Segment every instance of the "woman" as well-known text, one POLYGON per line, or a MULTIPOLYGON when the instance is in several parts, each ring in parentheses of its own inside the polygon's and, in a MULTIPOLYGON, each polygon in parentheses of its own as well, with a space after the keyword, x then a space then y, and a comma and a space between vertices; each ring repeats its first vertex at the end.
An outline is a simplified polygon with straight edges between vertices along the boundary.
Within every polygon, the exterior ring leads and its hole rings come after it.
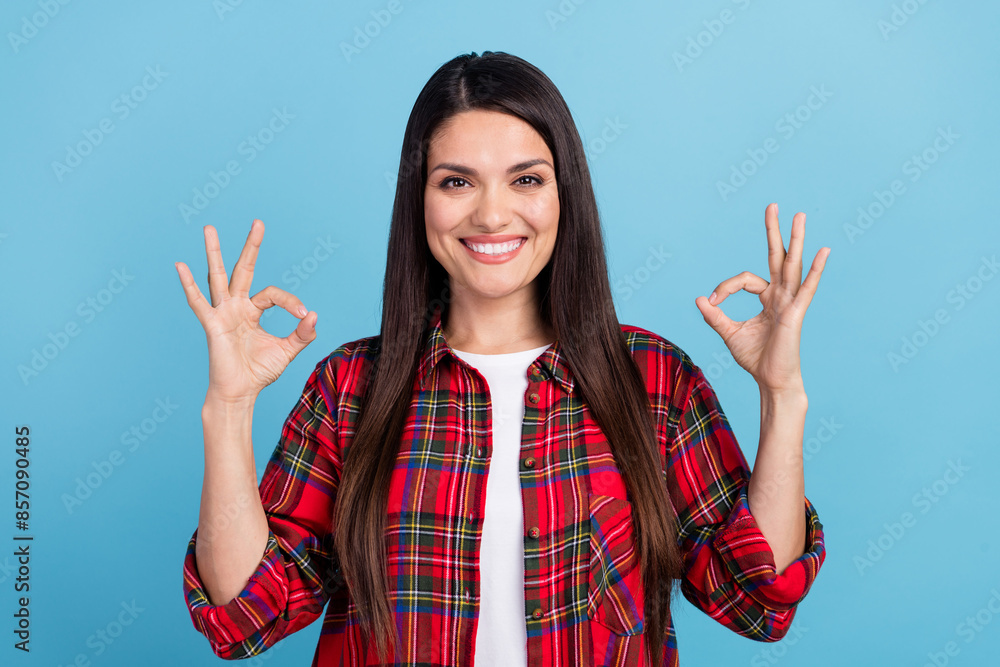
POLYGON ((183 583, 193 622, 219 656, 238 659, 259 653, 327 611, 313 664, 595 664, 679 664, 670 610, 676 582, 687 599, 731 629, 756 640, 781 639, 825 558, 822 527, 804 492, 801 449, 806 403, 797 353, 802 321, 829 251, 823 248, 800 285, 804 214, 796 215, 786 256, 773 204, 765 211, 771 281, 744 272, 719 284, 712 296, 695 300, 702 314, 761 388, 761 441, 753 476, 705 376, 683 351, 655 333, 617 322, 608 279, 598 213, 581 142, 569 110, 553 83, 531 64, 503 52, 459 56, 438 69, 419 94, 406 126, 390 233, 380 334, 344 344, 315 365, 257 488, 250 434, 254 399, 316 335, 317 314, 274 285, 248 297, 264 224, 255 220, 229 283, 214 228, 205 227, 211 306, 201 294, 185 264, 176 265, 185 293, 208 338, 210 375, 203 415, 205 474, 199 523, 186 552, 183 583), (747 322, 731 322, 717 305, 740 288, 760 295, 763 312, 747 322), (276 304, 302 320, 286 339, 272 337, 259 327, 260 313, 276 304))

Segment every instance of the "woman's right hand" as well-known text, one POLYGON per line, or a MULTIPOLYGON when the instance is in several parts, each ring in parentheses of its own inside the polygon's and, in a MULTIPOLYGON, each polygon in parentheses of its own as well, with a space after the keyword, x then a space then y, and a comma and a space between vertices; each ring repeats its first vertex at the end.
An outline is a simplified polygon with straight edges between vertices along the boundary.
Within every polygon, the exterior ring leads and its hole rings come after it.
POLYGON ((209 351, 209 396, 217 400, 234 403, 254 401, 261 390, 276 380, 297 354, 316 338, 317 313, 307 310, 297 297, 270 284, 252 297, 248 296, 256 259, 265 227, 260 220, 254 220, 245 244, 229 281, 224 265, 217 232, 210 224, 204 227, 211 305, 205 298, 196 284, 188 266, 182 262, 175 263, 188 303, 206 332, 209 351), (266 332, 258 323, 265 310, 276 304, 301 320, 295 330, 286 338, 279 338, 266 332))

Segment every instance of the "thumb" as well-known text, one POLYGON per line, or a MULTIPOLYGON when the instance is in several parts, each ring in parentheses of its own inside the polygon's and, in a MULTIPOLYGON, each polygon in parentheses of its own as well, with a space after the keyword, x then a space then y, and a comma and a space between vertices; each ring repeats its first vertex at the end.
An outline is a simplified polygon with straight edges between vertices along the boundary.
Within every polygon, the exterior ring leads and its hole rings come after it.
POLYGON ((707 298, 703 296, 699 296, 695 302, 707 324, 713 328, 724 340, 733 326, 733 321, 727 317, 719 306, 712 305, 707 298))
POLYGON ((318 319, 318 314, 314 311, 309 311, 299 322, 295 330, 288 336, 284 339, 291 350, 293 358, 303 349, 317 337, 315 326, 318 319))

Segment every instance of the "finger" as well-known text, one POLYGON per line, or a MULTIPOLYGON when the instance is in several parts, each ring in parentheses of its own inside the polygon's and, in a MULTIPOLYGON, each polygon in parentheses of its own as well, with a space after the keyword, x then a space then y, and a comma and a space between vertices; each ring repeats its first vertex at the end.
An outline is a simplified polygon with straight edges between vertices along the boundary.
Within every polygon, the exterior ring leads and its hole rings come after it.
POLYGON ((818 287, 821 275, 825 267, 826 261, 831 251, 830 247, 824 247, 818 252, 813 261, 811 267, 801 288, 795 297, 793 303, 803 314, 808 307, 818 287))
POLYGON ((790 240, 788 250, 783 267, 783 282, 794 296, 798 291, 802 280, 802 253, 804 241, 806 215, 802 212, 797 212, 793 218, 790 240))
POLYGON ((229 294, 233 297, 247 297, 252 280, 256 260, 264 231, 264 226, 261 220, 255 219, 252 223, 247 239, 235 266, 229 285, 229 294))
POLYGON ((777 203, 770 203, 765 211, 765 222, 768 247, 768 260, 770 276, 770 282, 780 284, 782 276, 781 271, 786 255, 778 221, 778 207, 777 203))
POLYGON ((197 285, 189 268, 184 262, 176 262, 175 267, 177 271, 189 305, 203 326, 206 324, 206 318, 210 315, 212 308, 203 295, 197 285))
POLYGON ((726 341, 731 333, 738 325, 725 315, 720 307, 712 305, 707 298, 703 296, 699 296, 696 300, 696 305, 701 312, 706 322, 726 341))
POLYGON ((308 311, 299 299, 290 293, 275 286, 271 285, 266 287, 251 298, 251 302, 257 307, 264 310, 276 305, 281 307, 294 316, 301 319, 306 315, 308 311))
POLYGON ((211 305, 215 307, 224 300, 229 298, 227 273, 224 264, 217 232, 213 226, 207 224, 204 229, 208 270, 208 277, 211 305))
POLYGON ((719 284, 709 298, 709 305, 717 305, 724 301, 727 296, 743 289, 754 294, 761 294, 769 285, 768 281, 748 271, 744 271, 736 276, 725 280, 719 284))
POLYGON ((308 311, 307 315, 301 319, 296 328, 290 335, 282 339, 286 347, 289 351, 292 359, 303 349, 316 338, 316 323, 319 315, 314 311, 308 311))

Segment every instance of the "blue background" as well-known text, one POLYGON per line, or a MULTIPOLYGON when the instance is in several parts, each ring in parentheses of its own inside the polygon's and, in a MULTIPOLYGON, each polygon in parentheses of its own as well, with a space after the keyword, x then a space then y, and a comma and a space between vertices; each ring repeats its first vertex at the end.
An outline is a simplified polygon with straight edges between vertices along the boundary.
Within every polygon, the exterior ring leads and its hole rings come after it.
MULTIPOLYGON (((833 250, 803 327, 802 364, 808 397, 806 491, 826 527, 828 558, 784 642, 764 645, 739 637, 682 600, 675 612, 682 665, 924 665, 935 653, 939 664, 992 665, 1000 648, 1000 619, 986 607, 1000 604, 998 521, 992 487, 1000 457, 995 423, 1000 282, 986 263, 1000 247, 996 215, 985 201, 999 176, 997 3, 889 1, 649 3, 604 2, 409 3, 348 59, 342 51, 389 1, 341 3, 59 3, 17 0, 0 8, 3 103, 0 244, 4 455, 0 481, 8 545, 13 545, 14 426, 31 426, 31 654, 13 650, 13 546, 0 548, 1 663, 65 665, 81 653, 95 665, 219 665, 189 619, 180 585, 183 553, 197 522, 202 470, 201 407, 208 380, 204 333, 185 300, 173 262, 186 261, 206 294, 203 224, 216 225, 230 270, 255 216, 267 225, 252 291, 273 284, 291 291, 319 313, 318 337, 257 400, 253 448, 260 474, 313 365, 339 344, 377 332, 388 225, 403 128, 416 95, 437 66, 463 52, 503 49, 536 64, 559 86, 588 145, 620 319, 665 335, 706 369, 751 465, 759 436, 757 387, 702 318, 693 300, 744 269, 767 277, 763 208, 778 201, 785 240, 795 211, 807 212, 806 266, 823 245, 833 250), (185 219, 180 210, 233 159, 241 170, 198 214, 185 219), (65 498, 118 449, 125 457, 84 501, 67 507, 65 498), (276 109, 294 116, 252 160, 240 144, 267 126, 276 109), (116 618, 124 602, 142 611, 111 645, 94 640, 116 618), (97 144, 69 171, 53 167, 81 142, 97 144), (129 452, 120 437, 144 423, 155 428, 129 452), (751 174, 724 196, 718 188, 736 168, 751 174), (322 244, 340 244, 325 262, 306 262, 322 244), (51 356, 37 374, 20 375, 46 347, 51 356), (888 206, 875 206, 896 179, 904 189, 888 206), (159 400, 176 406, 161 424, 151 420, 159 400), (645 263, 661 247, 671 258, 655 271, 645 263), (771 138, 764 165, 743 164, 771 138), (980 613, 981 630, 964 632, 960 624, 980 613), (907 511, 914 518, 902 533, 889 530, 907 511), (805 108, 814 87, 830 96, 805 108), (871 222, 858 228, 859 208, 872 210, 871 222), (798 128, 778 121, 798 112, 798 128), (946 478, 950 463, 969 469, 946 478), (926 153, 925 171, 911 160, 926 153)), ((309 665, 321 627, 318 621, 265 654, 281 665, 309 665)), ((722 304, 729 316, 743 320, 760 310, 757 298, 743 292, 722 304)), ((275 308, 263 326, 283 337, 297 320, 275 308)))

